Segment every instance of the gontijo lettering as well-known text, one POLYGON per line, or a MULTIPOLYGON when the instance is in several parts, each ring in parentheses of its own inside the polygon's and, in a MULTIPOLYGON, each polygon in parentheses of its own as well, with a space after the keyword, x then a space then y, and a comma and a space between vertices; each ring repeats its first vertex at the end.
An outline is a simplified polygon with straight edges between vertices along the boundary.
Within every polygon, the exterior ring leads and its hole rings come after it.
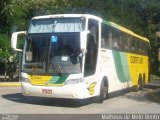
POLYGON ((141 57, 131 56, 130 58, 130 62, 134 64, 143 64, 143 58, 141 57))
POLYGON ((30 75, 31 79, 37 79, 38 80, 43 78, 40 76, 31 75, 31 77, 30 75))

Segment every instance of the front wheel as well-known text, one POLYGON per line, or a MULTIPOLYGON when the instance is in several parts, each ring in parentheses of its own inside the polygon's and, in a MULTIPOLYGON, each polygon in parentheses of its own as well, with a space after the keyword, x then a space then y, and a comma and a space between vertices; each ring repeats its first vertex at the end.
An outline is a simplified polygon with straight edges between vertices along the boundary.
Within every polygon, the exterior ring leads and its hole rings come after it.
POLYGON ((104 100, 108 98, 108 87, 109 86, 105 85, 104 81, 102 81, 100 89, 100 94, 101 95, 97 96, 96 101, 98 103, 103 103, 104 100))

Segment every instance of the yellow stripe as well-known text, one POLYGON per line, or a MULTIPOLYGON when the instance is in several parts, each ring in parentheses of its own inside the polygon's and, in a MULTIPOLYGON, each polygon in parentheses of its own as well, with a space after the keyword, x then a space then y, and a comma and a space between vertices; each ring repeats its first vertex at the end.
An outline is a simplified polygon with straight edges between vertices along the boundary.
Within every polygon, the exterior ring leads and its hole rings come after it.
POLYGON ((64 82, 63 84, 48 84, 48 86, 64 86, 64 82))
POLYGON ((46 85, 46 83, 53 77, 51 76, 42 76, 32 75, 28 75, 29 81, 30 79, 31 84, 36 85, 46 85))
POLYGON ((146 38, 134 33, 134 32, 127 29, 123 27, 118 25, 118 24, 111 22, 107 22, 112 25, 114 26, 112 27, 116 26, 115 27, 120 30, 129 34, 138 38, 147 42, 148 42, 150 41, 146 38))
POLYGON ((16 87, 21 86, 21 83, 19 82, 2 82, 1 84, 0 82, 0 87, 16 87))

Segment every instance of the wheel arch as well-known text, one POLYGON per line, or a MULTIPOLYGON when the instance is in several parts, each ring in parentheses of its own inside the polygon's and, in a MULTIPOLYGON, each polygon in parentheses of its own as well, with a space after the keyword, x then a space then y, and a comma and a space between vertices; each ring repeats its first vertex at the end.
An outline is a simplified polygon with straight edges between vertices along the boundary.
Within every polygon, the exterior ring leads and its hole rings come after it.
POLYGON ((143 77, 141 73, 140 73, 138 77, 138 83, 141 82, 142 79, 143 81, 143 77))
POLYGON ((147 74, 143 73, 143 82, 146 83, 146 75, 147 74))
POLYGON ((138 81, 137 89, 138 91, 143 89, 144 84, 143 75, 144 74, 139 74, 138 81))

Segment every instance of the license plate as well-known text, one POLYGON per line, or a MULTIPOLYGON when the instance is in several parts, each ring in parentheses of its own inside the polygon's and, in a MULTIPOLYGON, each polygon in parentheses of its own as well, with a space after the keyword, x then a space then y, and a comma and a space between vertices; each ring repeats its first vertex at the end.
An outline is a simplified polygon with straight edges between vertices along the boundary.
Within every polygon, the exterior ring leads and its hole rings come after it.
POLYGON ((42 93, 47 94, 52 94, 52 90, 48 89, 42 89, 42 93))

